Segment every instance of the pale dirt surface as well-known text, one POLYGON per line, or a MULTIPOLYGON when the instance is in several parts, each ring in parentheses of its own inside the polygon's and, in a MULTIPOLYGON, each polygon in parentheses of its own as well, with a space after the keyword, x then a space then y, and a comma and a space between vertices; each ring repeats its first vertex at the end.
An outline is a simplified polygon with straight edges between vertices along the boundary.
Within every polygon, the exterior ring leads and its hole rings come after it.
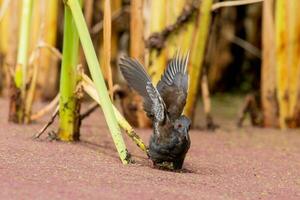
MULTIPOLYGON (((43 119, 37 123, 29 126, 21 126, 7 123, 7 114, 8 102, 0 99, 0 199, 244 199, 300 199, 300 130, 282 132, 270 129, 260 129, 247 127, 243 129, 237 129, 227 124, 214 133, 202 131, 191 131, 192 146, 187 156, 183 171, 179 172, 162 171, 152 168, 152 164, 140 150, 125 136, 126 143, 137 164, 123 166, 119 161, 116 151, 101 114, 98 110, 82 123, 82 141, 76 143, 48 142, 43 135, 41 140, 35 141, 31 139, 32 135, 43 126, 47 118, 43 119)), ((137 130, 144 140, 148 140, 151 130, 137 130)), ((55 124, 50 129, 55 130, 55 124)))

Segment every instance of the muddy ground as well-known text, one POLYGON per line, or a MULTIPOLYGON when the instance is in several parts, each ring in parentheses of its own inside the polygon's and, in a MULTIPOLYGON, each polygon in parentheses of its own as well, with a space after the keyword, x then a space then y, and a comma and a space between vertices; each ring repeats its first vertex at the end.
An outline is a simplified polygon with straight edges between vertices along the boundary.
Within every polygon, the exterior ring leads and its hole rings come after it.
MULTIPOLYGON (((123 166, 120 162, 100 111, 95 112, 83 122, 81 133, 81 142, 73 143, 50 142, 45 139, 46 134, 39 141, 35 141, 30 137, 43 126, 47 119, 47 117, 30 126, 22 126, 7 123, 8 102, 0 99, 0 199, 300 199, 300 131, 283 131, 246 127, 242 129, 238 129, 233 126, 233 121, 218 119, 221 117, 217 114, 216 119, 220 121, 221 128, 213 133, 207 131, 191 130, 192 145, 185 162, 184 169, 180 172, 161 171, 153 168, 151 163, 141 151, 125 136, 126 143, 137 164, 123 166)), ((147 141, 152 130, 141 130, 137 130, 143 140, 147 141)), ((55 124, 49 129, 56 130, 55 124)), ((217 112, 223 112, 220 107, 217 112)))

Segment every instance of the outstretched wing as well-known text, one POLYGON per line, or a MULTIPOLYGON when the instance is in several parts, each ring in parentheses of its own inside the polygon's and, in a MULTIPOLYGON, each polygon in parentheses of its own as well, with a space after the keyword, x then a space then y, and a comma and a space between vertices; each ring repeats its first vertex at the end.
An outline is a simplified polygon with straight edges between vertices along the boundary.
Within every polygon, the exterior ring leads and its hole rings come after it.
POLYGON ((171 120, 175 120, 182 114, 184 106, 185 106, 186 102, 188 86, 188 78, 187 67, 189 56, 188 52, 185 57, 181 57, 177 51, 177 55, 172 58, 168 64, 167 68, 161 78, 157 85, 157 89, 166 105, 168 115, 171 120))
POLYGON ((165 114, 164 116, 165 110, 165 105, 159 93, 155 87, 153 85, 149 76, 146 72, 142 65, 135 59, 134 59, 128 57, 124 58, 121 58, 120 67, 120 69, 124 77, 128 83, 130 87, 131 87, 141 95, 144 99, 144 109, 149 117, 154 120, 158 122, 162 122, 164 120, 165 114))

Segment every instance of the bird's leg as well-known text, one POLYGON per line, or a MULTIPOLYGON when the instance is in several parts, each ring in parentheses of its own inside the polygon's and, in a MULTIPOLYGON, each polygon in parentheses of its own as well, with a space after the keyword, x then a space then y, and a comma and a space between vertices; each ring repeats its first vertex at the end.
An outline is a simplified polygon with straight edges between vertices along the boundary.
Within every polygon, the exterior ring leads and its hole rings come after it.
POLYGON ((169 162, 165 161, 164 162, 158 163, 153 162, 154 167, 159 169, 168 170, 173 170, 177 168, 174 167, 174 163, 173 162, 169 162))
POLYGON ((174 169, 181 169, 184 161, 184 158, 181 158, 181 159, 174 161, 173 164, 174 169))

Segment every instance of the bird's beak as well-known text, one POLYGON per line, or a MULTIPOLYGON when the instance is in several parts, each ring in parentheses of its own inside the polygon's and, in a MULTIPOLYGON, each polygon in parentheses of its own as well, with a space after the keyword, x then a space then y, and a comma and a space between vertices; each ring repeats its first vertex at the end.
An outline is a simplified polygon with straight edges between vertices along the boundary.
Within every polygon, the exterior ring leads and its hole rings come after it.
POLYGON ((188 134, 189 128, 188 127, 184 129, 185 136, 187 140, 189 139, 189 135, 188 134))
POLYGON ((185 128, 184 129, 185 133, 188 133, 188 127, 187 127, 185 128))

